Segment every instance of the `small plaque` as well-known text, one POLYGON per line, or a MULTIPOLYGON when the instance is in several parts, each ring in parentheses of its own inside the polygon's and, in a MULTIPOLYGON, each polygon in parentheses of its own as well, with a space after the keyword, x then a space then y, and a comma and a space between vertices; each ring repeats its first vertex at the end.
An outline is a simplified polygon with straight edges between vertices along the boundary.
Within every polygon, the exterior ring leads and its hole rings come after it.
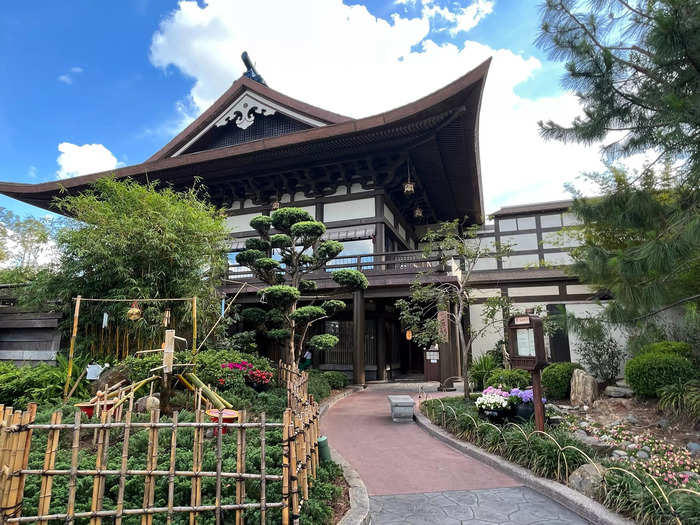
POLYGON ((518 325, 529 324, 531 319, 527 316, 518 316, 514 318, 514 324, 518 325))

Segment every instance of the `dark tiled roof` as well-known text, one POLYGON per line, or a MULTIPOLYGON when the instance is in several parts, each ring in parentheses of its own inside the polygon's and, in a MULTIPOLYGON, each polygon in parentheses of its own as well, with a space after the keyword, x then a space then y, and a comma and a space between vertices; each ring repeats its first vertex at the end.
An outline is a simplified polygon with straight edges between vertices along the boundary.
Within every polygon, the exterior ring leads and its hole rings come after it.
POLYGON ((495 217, 500 217, 512 215, 517 215, 529 213, 534 213, 569 209, 573 203, 573 200, 562 200, 560 201, 554 201, 521 205, 510 206, 502 207, 491 215, 495 217))

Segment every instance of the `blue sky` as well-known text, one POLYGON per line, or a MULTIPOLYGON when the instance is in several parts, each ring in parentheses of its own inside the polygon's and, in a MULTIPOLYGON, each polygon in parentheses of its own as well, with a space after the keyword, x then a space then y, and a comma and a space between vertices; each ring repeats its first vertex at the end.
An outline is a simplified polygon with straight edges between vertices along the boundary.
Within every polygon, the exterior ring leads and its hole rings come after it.
MULTIPOLYGON (((105 164, 129 165, 146 159, 219 95, 242 71, 239 54, 247 48, 270 86, 314 104, 360 117, 421 97, 469 70, 487 56, 495 56, 482 112, 482 160, 487 212, 500 205, 564 197, 563 183, 598 162, 596 149, 565 151, 561 145, 541 144, 536 132, 536 119, 553 116, 568 120, 576 109, 574 99, 560 89, 561 64, 552 63, 534 45, 539 19, 537 2, 519 0, 411 0, 395 1, 288 0, 175 2, 167 0, 144 0, 47 2, 30 0, 8 3, 0 15, 0 71, 5 79, 0 86, 0 180, 33 183, 104 169, 105 164), (506 150, 522 150, 550 160, 544 172, 539 166, 528 188, 522 187, 522 166, 505 164, 497 158, 506 150), (65 153, 59 165, 59 143, 65 153), (571 154, 581 165, 571 167, 571 154)), ((46 213, 0 195, 0 205, 26 215, 46 213)))

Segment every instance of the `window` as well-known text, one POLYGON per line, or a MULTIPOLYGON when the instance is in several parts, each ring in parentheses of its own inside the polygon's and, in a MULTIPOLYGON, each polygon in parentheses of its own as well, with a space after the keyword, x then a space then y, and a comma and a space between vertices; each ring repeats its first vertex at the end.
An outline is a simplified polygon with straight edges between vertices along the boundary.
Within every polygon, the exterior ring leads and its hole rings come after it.
MULTIPOLYGON (((372 253, 374 253, 374 243, 372 239, 362 239, 342 242, 343 249, 339 256, 327 263, 327 266, 344 265, 353 264, 357 263, 357 255, 368 255, 359 259, 361 263, 373 263, 373 258, 372 253)), ((373 269, 373 265, 362 265, 360 269, 365 270, 373 269)), ((355 267, 351 269, 359 269, 355 267)))
POLYGON ((500 238, 502 245, 510 245, 511 251, 537 250, 538 246, 536 234, 521 234, 519 235, 502 235, 500 238))
POLYGON ((473 268, 474 271, 487 270, 497 270, 497 262, 495 258, 479 258, 476 262, 473 268))
POLYGON ((502 219, 500 220, 499 221, 499 228, 501 232, 508 231, 516 231, 517 229, 517 224, 516 219, 502 219))
POLYGON ((541 223, 542 228, 546 228, 561 227, 562 223, 561 214, 555 214, 553 215, 543 215, 540 217, 541 223))
POLYGON ((394 225, 395 223, 395 217, 393 213, 390 209, 385 203, 384 205, 384 217, 388 220, 389 224, 394 225))
POLYGON ((353 219, 367 218, 375 216, 375 198, 368 198, 349 201, 324 204, 324 222, 330 222, 353 219))
POLYGON ((543 240, 543 248, 559 248, 579 246, 581 243, 579 239, 565 231, 556 231, 554 232, 544 232, 542 236, 543 240))
POLYGON ((522 230, 535 229, 536 225, 535 217, 520 217, 522 218, 517 218, 517 222, 518 230, 522 230))
POLYGON ((563 225, 565 226, 569 226, 581 224, 581 221, 577 218, 575 214, 571 213, 564 213, 563 216, 563 225))
POLYGON ((528 266, 539 266, 539 259, 537 254, 530 254, 528 255, 516 255, 503 258, 503 269, 522 268, 528 266))
POLYGON ((572 257, 569 253, 565 252, 560 252, 556 253, 544 253, 544 259, 546 263, 557 266, 560 265, 568 265, 573 263, 572 257))

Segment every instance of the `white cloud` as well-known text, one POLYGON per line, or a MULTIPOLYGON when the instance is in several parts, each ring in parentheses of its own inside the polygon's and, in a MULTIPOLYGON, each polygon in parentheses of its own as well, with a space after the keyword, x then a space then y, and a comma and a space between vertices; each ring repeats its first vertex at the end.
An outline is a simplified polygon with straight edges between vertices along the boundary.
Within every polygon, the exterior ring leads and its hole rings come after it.
POLYGON ((66 74, 61 74, 63 75, 58 76, 58 80, 63 83, 70 85, 73 83, 72 77, 70 75, 66 74))
MULTIPOLYGON (((507 49, 493 49, 477 42, 465 40, 462 49, 452 44, 439 45, 429 39, 431 18, 439 11, 426 10, 425 1, 420 19, 393 15, 390 22, 373 16, 363 5, 347 6, 340 0, 318 0, 235 2, 228 0, 205 0, 201 2, 182 0, 171 14, 163 20, 152 41, 150 58, 153 64, 162 68, 173 66, 194 79, 194 85, 182 104, 191 103, 198 113, 207 108, 244 71, 238 55, 246 49, 256 62, 256 66, 271 87, 288 95, 339 113, 361 117, 388 110, 426 95, 464 74, 489 56, 493 57, 482 105, 480 123, 480 151, 486 210, 491 213, 500 205, 568 198, 562 185, 582 172, 601 168, 598 148, 544 141, 539 137, 537 121, 551 118, 565 123, 580 112, 576 97, 568 94, 532 99, 516 95, 515 87, 533 77, 543 66, 536 58, 523 56, 507 49)), ((463 29, 471 28, 491 12, 493 1, 473 0, 462 7, 439 8, 440 16, 450 16, 463 29)), ((193 117, 188 110, 184 120, 193 117)))
POLYGON ((93 173, 115 169, 118 165, 117 159, 106 147, 101 144, 85 144, 81 146, 66 142, 58 144, 59 155, 57 161, 60 168, 57 172, 57 178, 63 179, 81 175, 93 173))
POLYGON ((62 74, 57 77, 58 81, 68 85, 72 85, 74 81, 74 76, 83 73, 84 69, 81 67, 75 66, 70 68, 70 70, 68 73, 62 74))
POLYGON ((75 66, 71 68, 71 72, 74 73, 81 73, 85 70, 81 67, 75 66))
POLYGON ((36 166, 30 165, 27 172, 27 177, 31 179, 36 179, 38 175, 38 171, 36 166))

